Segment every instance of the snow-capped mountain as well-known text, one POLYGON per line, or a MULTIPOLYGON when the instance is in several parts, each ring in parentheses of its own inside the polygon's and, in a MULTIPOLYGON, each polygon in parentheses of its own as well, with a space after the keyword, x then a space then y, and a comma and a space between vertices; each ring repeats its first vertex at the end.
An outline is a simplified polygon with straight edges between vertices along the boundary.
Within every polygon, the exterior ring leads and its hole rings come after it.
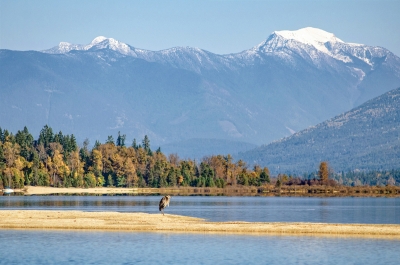
POLYGON ((86 138, 103 141, 111 134, 115 135, 118 131, 138 140, 146 134, 158 145, 178 146, 180 141, 187 141, 191 139, 224 139, 226 143, 234 141, 256 144, 265 144, 320 122, 352 108, 374 97, 400 86, 400 58, 384 48, 344 42, 333 34, 314 28, 306 28, 295 31, 275 31, 264 41, 247 50, 231 54, 219 55, 198 48, 179 47, 158 51, 151 51, 135 47, 111 38, 97 37, 89 44, 81 45, 62 42, 56 47, 40 52, 23 52, 0 50, 0 88, 0 125, 16 131, 26 125, 35 133, 46 123, 65 133, 73 133, 80 139, 86 138))
POLYGON ((134 53, 130 46, 122 42, 120 42, 112 38, 107 38, 103 36, 98 36, 89 44, 87 45, 71 44, 67 42, 62 42, 57 46, 47 50, 45 50, 42 52, 53 54, 63 54, 67 53, 71 51, 83 51, 94 50, 109 49, 120 53, 126 55, 134 55, 134 53))
MULTIPOLYGON (((349 65, 351 71, 361 82, 365 75, 366 67, 351 67, 350 65, 358 65, 361 61, 370 66, 367 70, 372 70, 376 64, 388 59, 398 58, 384 48, 344 42, 333 34, 316 28, 308 27, 294 31, 275 31, 264 41, 251 49, 236 54, 222 55, 214 54, 198 48, 184 47, 176 47, 159 51, 152 51, 136 48, 112 38, 107 38, 103 36, 96 37, 90 44, 86 45, 71 44, 66 42, 62 42, 57 46, 42 52, 54 54, 64 54, 76 50, 92 51, 96 50, 109 49, 125 55, 146 60, 150 62, 161 62, 175 67, 198 72, 211 69, 217 70, 223 68, 236 69, 243 65, 253 64, 257 62, 261 63, 267 59, 266 56, 275 56, 279 57, 295 67, 298 56, 320 68, 328 68, 332 65, 332 60, 349 65)), ((400 76, 400 66, 396 70, 400 76)))
POLYGON ((198 48, 184 47, 176 47, 156 52, 154 51, 147 50, 136 48, 122 42, 120 42, 112 38, 107 38, 103 36, 98 36, 89 45, 79 45, 62 42, 57 46, 43 51, 44 53, 57 54, 65 54, 71 51, 93 51, 107 49, 115 51, 123 55, 130 56, 136 58, 143 59, 149 62, 156 62, 170 65, 177 68, 183 68, 197 72, 201 72, 201 69, 216 69, 222 65, 218 62, 219 60, 224 61, 223 57, 219 56, 198 48))

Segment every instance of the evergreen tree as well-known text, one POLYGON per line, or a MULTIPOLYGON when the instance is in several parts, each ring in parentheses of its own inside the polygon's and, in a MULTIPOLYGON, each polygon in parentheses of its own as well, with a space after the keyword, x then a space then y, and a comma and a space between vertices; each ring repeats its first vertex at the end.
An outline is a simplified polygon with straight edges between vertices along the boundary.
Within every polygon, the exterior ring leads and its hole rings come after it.
POLYGON ((71 134, 69 142, 70 148, 71 153, 73 151, 79 150, 78 149, 78 147, 75 136, 72 134, 71 134))
POLYGON ((120 134, 120 132, 118 132, 118 135, 116 143, 117 146, 121 146, 121 147, 125 146, 125 142, 126 136, 125 134, 123 135, 120 134))
POLYGON ((4 138, 4 134, 0 126, 0 142, 3 142, 4 144, 5 139, 4 138))
POLYGON ((172 167, 171 167, 168 174, 167 178, 167 182, 169 186, 175 186, 177 182, 177 174, 176 170, 172 167))
POLYGON ((41 131, 39 135, 38 144, 43 144, 45 148, 48 148, 50 143, 53 142, 54 136, 52 129, 52 128, 47 125, 45 125, 41 131))
POLYGON ((278 188, 281 188, 282 184, 280 179, 278 179, 275 186, 278 188))
POLYGON ((142 142, 142 145, 145 151, 149 152, 150 150, 150 141, 147 135, 146 134, 142 142))
POLYGON ((136 139, 134 138, 132 143, 132 147, 136 150, 138 149, 138 146, 136 142, 136 139))
POLYGON ((52 142, 60 143, 63 147, 64 145, 64 137, 62 132, 61 131, 57 134, 55 134, 53 139, 52 142))
POLYGON ((90 154, 88 149, 89 143, 90 145, 89 139, 86 138, 83 143, 83 147, 79 150, 79 155, 81 160, 84 164, 86 169, 87 169, 90 163, 89 161, 90 159, 90 154))
POLYGON ((113 144, 114 146, 114 140, 112 135, 109 135, 106 141, 106 144, 113 144))
POLYGON ((93 149, 98 149, 98 147, 102 144, 97 140, 96 139, 93 149))
POLYGON ((5 162, 5 160, 3 148, 2 144, 0 142, 0 168, 1 170, 2 166, 5 162))
POLYGON ((260 174, 260 181, 263 183, 270 183, 270 179, 268 167, 267 169, 266 166, 260 174))
POLYGON ((26 126, 25 126, 23 131, 18 131, 15 137, 16 143, 18 143, 21 149, 19 154, 27 160, 30 161, 31 157, 33 153, 33 144, 34 140, 32 135, 29 132, 26 126))

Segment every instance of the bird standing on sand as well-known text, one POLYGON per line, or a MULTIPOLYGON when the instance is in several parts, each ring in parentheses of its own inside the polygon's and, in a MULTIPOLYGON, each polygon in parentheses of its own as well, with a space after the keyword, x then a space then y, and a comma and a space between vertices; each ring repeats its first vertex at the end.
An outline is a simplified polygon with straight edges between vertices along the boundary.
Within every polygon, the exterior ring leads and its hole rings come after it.
POLYGON ((165 196, 161 199, 161 200, 159 204, 159 211, 162 211, 163 216, 164 214, 164 210, 168 205, 169 207, 170 197, 171 196, 167 195, 165 196))

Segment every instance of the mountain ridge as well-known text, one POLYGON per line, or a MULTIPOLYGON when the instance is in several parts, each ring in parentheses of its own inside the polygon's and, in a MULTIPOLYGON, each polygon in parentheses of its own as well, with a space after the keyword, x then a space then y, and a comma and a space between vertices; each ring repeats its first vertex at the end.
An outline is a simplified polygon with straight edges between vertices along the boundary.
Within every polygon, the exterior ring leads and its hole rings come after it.
POLYGON ((328 161, 335 171, 366 170, 388 170, 400 168, 400 86, 351 110, 319 124, 308 128, 285 138, 277 140, 271 143, 243 153, 238 156, 250 164, 258 164, 269 167, 271 172, 276 173, 286 172, 299 174, 316 171, 321 161, 328 161))
POLYGON ((271 34, 266 40, 245 51, 223 55, 214 54, 198 48, 177 47, 155 52, 137 48, 110 38, 100 36, 87 45, 80 45, 63 43, 44 52, 0 50, 0 94, 0 125, 15 131, 27 126, 33 131, 38 131, 46 124, 70 134, 74 133, 81 142, 87 137, 93 142, 97 140, 104 141, 108 135, 115 135, 120 131, 132 139, 148 135, 155 145, 160 146, 190 139, 219 139, 261 145, 286 136, 332 117, 400 85, 400 58, 384 48, 338 42, 326 42, 324 47, 339 59, 322 52, 311 45, 271 34))

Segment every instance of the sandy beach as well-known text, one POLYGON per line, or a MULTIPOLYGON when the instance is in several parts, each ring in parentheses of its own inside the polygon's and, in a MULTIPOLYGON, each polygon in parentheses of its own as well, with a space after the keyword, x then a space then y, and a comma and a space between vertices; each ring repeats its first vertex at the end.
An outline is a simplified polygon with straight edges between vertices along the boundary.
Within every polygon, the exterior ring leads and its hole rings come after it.
MULTIPOLYGON (((15 190, 18 192, 22 192, 26 195, 36 195, 59 194, 85 194, 83 193, 90 194, 131 194, 138 193, 139 189, 137 188, 121 188, 109 187, 87 188, 59 188, 40 186, 27 186, 21 190, 15 190)), ((151 188, 149 188, 147 192, 151 192, 151 188)))
POLYGON ((250 222, 209 222, 202 219, 184 216, 165 214, 129 213, 107 212, 58 211, 30 210, 0 210, 0 229, 38 229, 81 230, 132 231, 169 232, 192 233, 215 233, 260 235, 264 234, 293 235, 312 235, 350 237, 359 237, 382 238, 400 239, 400 225, 382 224, 337 224, 315 223, 272 223, 250 222))

